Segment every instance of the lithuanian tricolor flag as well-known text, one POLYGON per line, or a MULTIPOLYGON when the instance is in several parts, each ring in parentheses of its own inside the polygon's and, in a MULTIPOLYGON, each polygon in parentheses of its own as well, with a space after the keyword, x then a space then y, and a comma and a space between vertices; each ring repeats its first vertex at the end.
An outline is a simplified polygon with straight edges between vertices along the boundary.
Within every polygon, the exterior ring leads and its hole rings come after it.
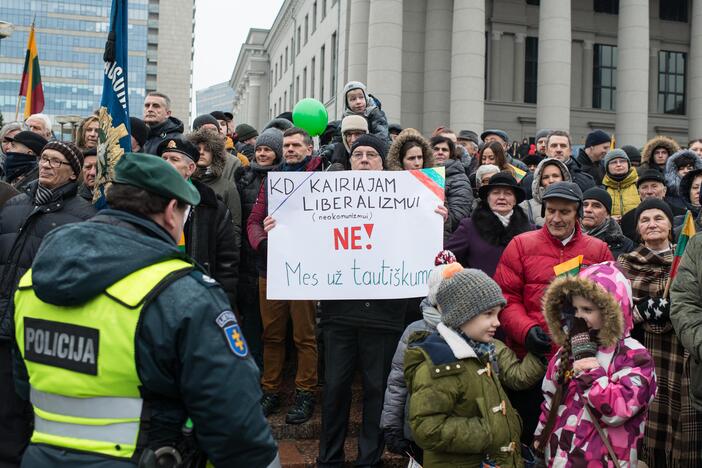
POLYGON ((688 209, 685 216, 682 229, 680 233, 674 254, 673 262, 671 267, 670 278, 672 280, 676 276, 681 259, 690 238, 695 235, 696 232, 693 218, 691 213, 688 209))
POLYGON ((576 276, 579 272, 582 265, 583 255, 578 256, 570 259, 553 267, 556 277, 565 276, 576 276))
POLYGON ((32 22, 28 41, 24 67, 20 89, 19 96, 25 96, 24 119, 28 118, 30 115, 42 112, 44 108, 44 98, 39 65, 38 54, 35 37, 35 26, 32 22))
POLYGON ((510 164, 510 167, 514 173, 515 180, 519 183, 525 177, 527 173, 523 170, 515 166, 510 164))

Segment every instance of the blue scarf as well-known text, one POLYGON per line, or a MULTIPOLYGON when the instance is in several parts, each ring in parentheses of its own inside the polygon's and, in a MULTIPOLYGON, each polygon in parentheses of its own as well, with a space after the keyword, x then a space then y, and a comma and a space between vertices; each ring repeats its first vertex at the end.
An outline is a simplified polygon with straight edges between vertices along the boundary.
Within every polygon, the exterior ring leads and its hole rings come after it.
POLYGON ((309 162, 311 160, 311 156, 307 156, 306 158, 301 161, 297 163, 292 164, 288 164, 287 162, 282 163, 278 170, 284 172, 299 172, 304 171, 305 167, 309 162))
POLYGON ((470 338, 462 332, 459 333, 463 338, 475 352, 481 361, 485 362, 486 360, 491 363, 494 373, 499 375, 499 368, 496 357, 496 348, 494 342, 485 343, 476 341, 470 338))

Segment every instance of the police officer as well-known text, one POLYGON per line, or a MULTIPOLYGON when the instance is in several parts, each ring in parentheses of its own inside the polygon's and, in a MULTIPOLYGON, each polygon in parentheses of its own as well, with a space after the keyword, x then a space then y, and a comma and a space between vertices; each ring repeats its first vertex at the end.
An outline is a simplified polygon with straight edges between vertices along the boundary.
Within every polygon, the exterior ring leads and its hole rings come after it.
POLYGON ((214 280, 204 274, 177 246, 190 206, 199 204, 199 194, 168 162, 151 155, 126 153, 117 164, 113 183, 105 193, 109 206, 90 221, 56 229, 45 237, 31 270, 22 277, 15 299, 15 329, 18 348, 16 383, 19 393, 30 400, 35 412, 34 432, 21 464, 25 467, 108 467, 191 466, 193 437, 188 437, 192 423, 197 445, 216 467, 255 467, 280 466, 277 448, 261 410, 258 372, 224 292, 214 280))

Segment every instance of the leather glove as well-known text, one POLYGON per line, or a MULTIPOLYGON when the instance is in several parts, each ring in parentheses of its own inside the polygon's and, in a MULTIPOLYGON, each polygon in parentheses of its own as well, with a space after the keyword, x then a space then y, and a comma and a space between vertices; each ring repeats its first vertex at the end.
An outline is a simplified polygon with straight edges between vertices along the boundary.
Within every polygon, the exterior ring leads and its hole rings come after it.
POLYGON ((386 428, 384 431, 384 439, 387 447, 389 451, 393 453, 402 455, 406 455, 407 452, 411 452, 411 442, 403 437, 402 429, 401 431, 396 428, 386 428))
POLYGON ((596 357, 598 345, 596 341, 592 339, 593 337, 585 320, 575 316, 572 321, 572 326, 569 338, 574 361, 577 361, 581 359, 596 357))
POLYGON ((551 339, 540 326, 533 326, 528 332, 525 342, 525 346, 528 351, 538 356, 541 356, 548 353, 551 349, 551 339))
POLYGON ((670 303, 665 297, 654 297, 646 296, 635 303, 636 309, 643 320, 658 324, 662 324, 669 320, 670 308, 670 303))

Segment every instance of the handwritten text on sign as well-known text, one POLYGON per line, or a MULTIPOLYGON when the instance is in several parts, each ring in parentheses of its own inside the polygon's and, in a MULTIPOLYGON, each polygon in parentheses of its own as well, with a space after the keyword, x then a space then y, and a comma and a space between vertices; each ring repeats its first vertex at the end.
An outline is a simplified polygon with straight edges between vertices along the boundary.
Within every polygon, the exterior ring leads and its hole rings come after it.
POLYGON ((433 260, 442 247, 443 219, 434 211, 444 200, 444 171, 442 167, 417 171, 355 171, 335 172, 269 173, 267 191, 269 215, 276 219, 276 227, 269 232, 267 286, 269 299, 382 299, 426 296, 428 275, 433 267, 433 260))

